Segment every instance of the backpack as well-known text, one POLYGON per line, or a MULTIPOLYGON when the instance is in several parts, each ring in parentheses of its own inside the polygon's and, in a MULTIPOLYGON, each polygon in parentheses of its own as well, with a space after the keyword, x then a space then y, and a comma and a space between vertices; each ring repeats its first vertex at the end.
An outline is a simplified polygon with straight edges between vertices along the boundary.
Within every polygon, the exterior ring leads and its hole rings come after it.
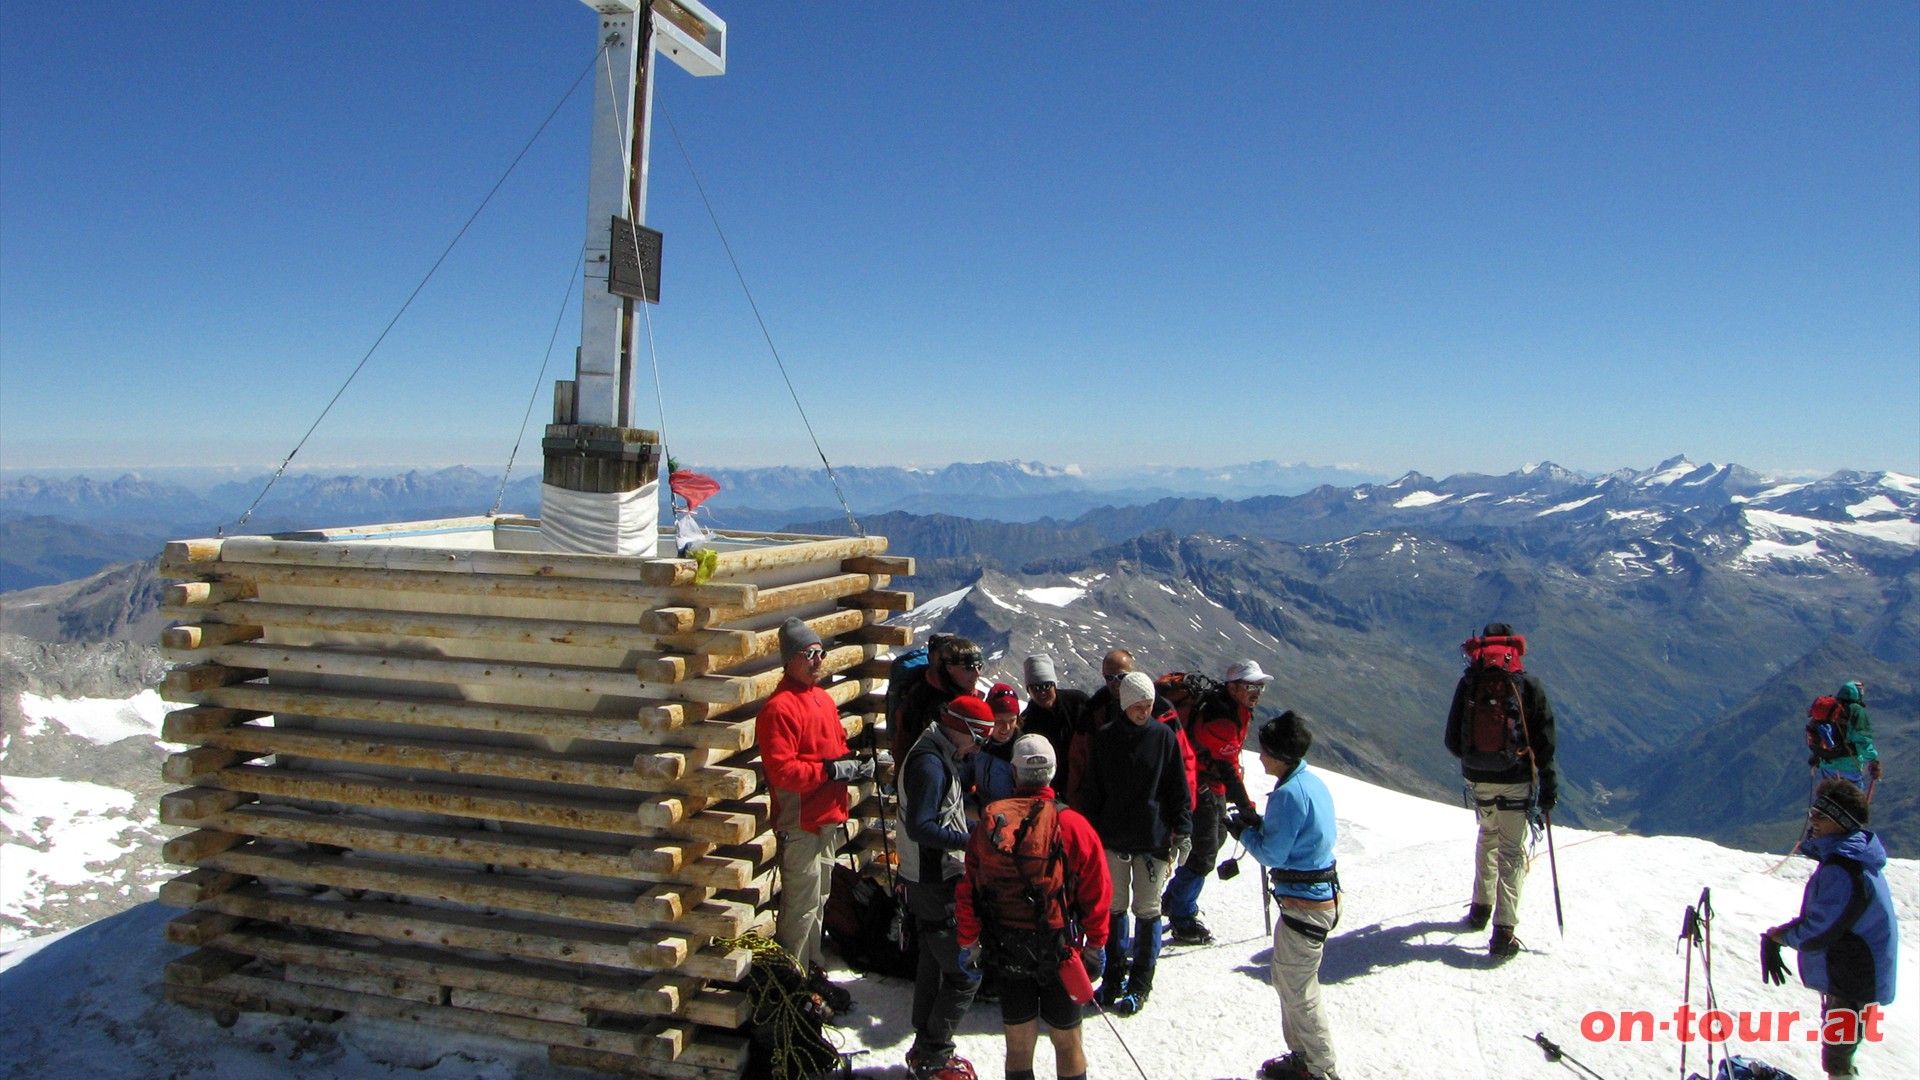
POLYGON ((751 1007, 747 1030, 749 1049, 747 1074, 778 1080, 813 1080, 838 1070, 842 1058, 821 1030, 830 1015, 824 1003, 808 987, 807 973, 793 957, 778 949, 755 949, 745 986, 751 1007))
POLYGON ((1796 1080, 1791 1075, 1777 1068, 1760 1061, 1742 1056, 1732 1056, 1722 1060, 1714 1076, 1714 1080, 1796 1080))
POLYGON ((1462 765, 1469 769, 1487 772, 1505 772, 1518 766, 1530 752, 1520 684, 1524 639, 1515 635, 1471 639, 1462 647, 1471 659, 1463 679, 1466 689, 1462 736, 1462 765))
POLYGON ((1155 680, 1155 691, 1162 698, 1174 706, 1179 718, 1178 727, 1183 731, 1190 730, 1192 720, 1209 699, 1224 694, 1225 689, 1223 684, 1199 672, 1170 672, 1155 680))
POLYGON ((1066 864, 1058 828, 1059 806, 1054 800, 1020 795, 987 805, 970 846, 969 861, 972 865, 974 910, 982 922, 983 937, 991 942, 988 954, 997 969, 1005 973, 1034 975, 1055 970, 1066 954, 1068 931, 1066 864))
POLYGON ((833 866, 828 899, 822 910, 822 929, 831 946, 856 970, 914 979, 918 962, 918 937, 898 886, 891 887, 840 862, 833 866))
POLYGON ((891 661, 888 671, 888 683, 884 701, 884 715, 892 751, 896 760, 903 760, 919 731, 908 732, 902 715, 906 701, 911 692, 926 682, 932 655, 940 649, 952 635, 932 634, 926 644, 898 654, 891 661))
POLYGON ((1818 696, 1809 707, 1806 728, 1807 745, 1815 761, 1833 761, 1853 757, 1856 752, 1853 744, 1845 706, 1834 695, 1818 696))

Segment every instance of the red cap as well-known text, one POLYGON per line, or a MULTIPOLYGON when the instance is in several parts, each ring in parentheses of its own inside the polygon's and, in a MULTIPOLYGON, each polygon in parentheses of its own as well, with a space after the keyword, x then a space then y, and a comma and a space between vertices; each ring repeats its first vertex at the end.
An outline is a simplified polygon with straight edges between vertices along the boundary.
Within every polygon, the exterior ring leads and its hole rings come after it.
POLYGON ((986 701, 994 714, 1017 714, 1021 708, 1015 689, 1007 683, 1000 682, 994 684, 986 695, 986 701))
POLYGON ((988 739, 994 726, 993 714, 985 701, 971 694, 963 694, 950 701, 944 710, 950 727, 963 727, 980 740, 988 739))

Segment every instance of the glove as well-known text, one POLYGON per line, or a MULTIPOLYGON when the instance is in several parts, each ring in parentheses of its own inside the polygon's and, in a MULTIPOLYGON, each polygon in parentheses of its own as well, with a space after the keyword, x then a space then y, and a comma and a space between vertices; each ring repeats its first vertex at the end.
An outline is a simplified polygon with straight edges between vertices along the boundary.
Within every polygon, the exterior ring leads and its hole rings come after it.
POLYGON ((1543 813, 1550 814, 1557 804, 1557 783, 1542 784, 1538 798, 1538 806, 1543 813))
POLYGON ((846 783, 870 780, 874 775, 874 762, 870 760, 862 760, 848 756, 824 762, 825 774, 828 780, 846 783))
POLYGON ((1226 827, 1231 835, 1238 841, 1243 832, 1250 829, 1256 831, 1260 829, 1262 822, 1258 814, 1242 809, 1236 809, 1226 823, 1226 827))
POLYGON ((1180 834, 1173 837, 1170 861, 1176 865, 1182 865, 1189 859, 1193 844, 1191 835, 1180 834))
POLYGON ((1882 769, 1881 762, 1877 759, 1866 762, 1866 770, 1870 778, 1876 783, 1880 782, 1882 775, 1882 769))
POLYGON ((1776 985, 1785 985, 1789 972, 1782 956, 1782 946, 1779 942, 1763 934, 1761 944, 1761 967, 1763 982, 1776 985))
POLYGON ((962 973, 972 981, 980 981, 981 973, 979 962, 983 947, 977 942, 970 944, 962 944, 960 948, 959 967, 962 973))
POLYGON ((1088 976, 1090 982, 1096 982, 1100 979, 1104 965, 1104 950, 1091 946, 1085 946, 1080 949, 1080 961, 1088 976))

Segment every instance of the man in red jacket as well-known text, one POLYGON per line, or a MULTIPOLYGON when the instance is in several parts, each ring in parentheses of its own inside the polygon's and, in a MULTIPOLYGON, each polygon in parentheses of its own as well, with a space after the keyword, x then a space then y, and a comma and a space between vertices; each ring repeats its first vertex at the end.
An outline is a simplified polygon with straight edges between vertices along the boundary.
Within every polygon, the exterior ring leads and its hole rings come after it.
POLYGON ((1055 771, 1055 751, 1043 736, 1026 734, 1015 741, 1012 754, 1016 794, 989 805, 968 844, 965 873, 957 889, 956 921, 963 955, 970 967, 982 960, 999 974, 1000 1005, 1007 1043, 1005 1070, 1006 1080, 1031 1080, 1040 1019, 1046 1020, 1060 1080, 1084 1080, 1087 1069, 1080 1028, 1081 1010, 1061 981, 1060 964, 1072 950, 1090 982, 1102 973, 1112 886, 1100 837, 1083 815, 1058 803, 1049 784, 1055 771), (1008 848, 1042 857, 1009 857, 1008 848), (1039 835, 1049 828, 1054 839, 1046 841, 1039 835), (1007 823, 1020 816, 1019 828, 1007 823))
POLYGON ((1236 662, 1227 669, 1223 694, 1210 696, 1195 706, 1190 727, 1192 747, 1200 762, 1191 854, 1175 872, 1164 899, 1174 944, 1201 945, 1212 944, 1213 936, 1200 917, 1198 900, 1207 876, 1214 870, 1224 839, 1229 805, 1256 817, 1258 813, 1245 787, 1240 758, 1254 709, 1271 677, 1254 660, 1236 662))
POLYGON ((823 669, 824 648, 819 635, 798 618, 788 618, 779 630, 779 645, 784 667, 783 678, 759 711, 756 730, 762 765, 771 794, 774 824, 779 842, 780 897, 775 940, 808 970, 810 984, 836 1014, 852 1006, 846 991, 826 981, 820 916, 828 894, 834 857, 847 838, 849 783, 873 780, 877 761, 855 759, 849 751, 838 709, 830 696, 817 685, 823 669))

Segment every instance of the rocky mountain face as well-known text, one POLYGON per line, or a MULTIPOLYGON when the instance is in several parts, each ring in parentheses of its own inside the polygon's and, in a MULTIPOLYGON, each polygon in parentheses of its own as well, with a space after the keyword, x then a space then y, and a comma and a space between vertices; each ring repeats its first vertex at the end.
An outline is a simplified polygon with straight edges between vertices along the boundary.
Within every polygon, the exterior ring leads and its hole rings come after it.
MULTIPOLYGON (((1920 483, 1897 474, 1845 474, 1810 484, 1773 484, 1741 469, 1674 463, 1590 481, 1546 466, 1503 478, 1406 476, 1392 484, 1236 503, 1184 499, 1162 507, 1184 527, 1210 521, 1243 533, 1149 531, 1082 554, 987 567, 973 580, 952 579, 953 564, 934 560, 907 586, 942 602, 922 606, 915 624, 969 634, 997 655, 994 675, 1016 682, 1024 655, 1052 651, 1070 684, 1094 688, 1101 654, 1124 644, 1153 672, 1196 668, 1218 675, 1231 660, 1252 656, 1279 676, 1263 705, 1298 708, 1322 723, 1328 752, 1352 772, 1425 795, 1458 789, 1456 765, 1440 746, 1440 728, 1461 663, 1459 643, 1489 620, 1509 621, 1529 637, 1528 667, 1544 679, 1557 709, 1566 794, 1562 819, 1784 847, 1799 826, 1808 777, 1801 733, 1807 701, 1849 679, 1865 679, 1888 760, 1916 740, 1912 688, 1920 684, 1920 650, 1913 596, 1920 579, 1920 483)), ((1893 796, 1875 809, 1889 835, 1920 841, 1920 808, 1893 796)), ((1074 529, 1127 535, 1150 521, 1150 507, 1078 518, 1074 529)), ((904 551, 931 525, 902 521, 886 534, 904 551)))
POLYGON ((170 749, 157 742, 160 706, 151 689, 168 668, 156 646, 117 642, 53 644, 0 633, 0 860, 6 861, 6 892, 0 896, 0 937, 23 936, 80 925, 148 899, 175 871, 161 863, 160 844, 174 831, 158 826, 158 799, 176 786, 161 779, 161 766, 170 749))

